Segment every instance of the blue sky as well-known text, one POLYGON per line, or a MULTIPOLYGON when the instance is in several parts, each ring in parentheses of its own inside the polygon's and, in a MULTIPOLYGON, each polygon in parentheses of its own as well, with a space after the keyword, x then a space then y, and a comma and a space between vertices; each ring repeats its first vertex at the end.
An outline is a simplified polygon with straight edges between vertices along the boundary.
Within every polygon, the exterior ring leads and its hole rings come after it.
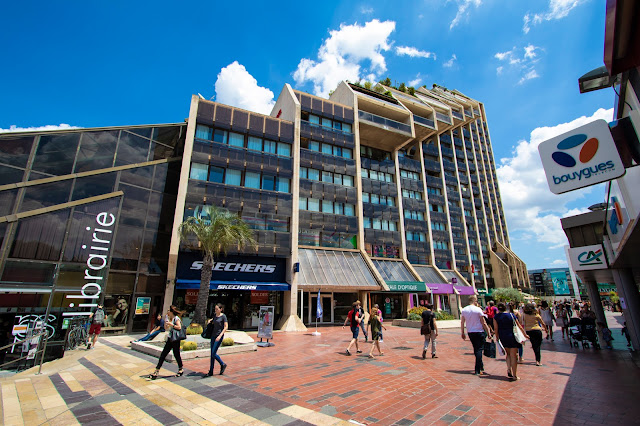
POLYGON ((266 113, 286 82, 295 88, 322 95, 342 79, 381 79, 388 76, 394 81, 430 86, 434 83, 463 92, 485 104, 513 249, 531 269, 566 265, 562 245, 567 243, 558 220, 605 198, 601 187, 556 196, 550 193, 540 167, 536 144, 596 117, 611 118, 614 94, 611 89, 579 95, 577 77, 603 64, 605 0, 422 0, 418 1, 224 2, 10 2, 4 5, 0 23, 0 41, 5 59, 0 70, 0 129, 73 126, 84 127, 179 122, 187 117, 191 94, 201 93, 204 97, 266 113))

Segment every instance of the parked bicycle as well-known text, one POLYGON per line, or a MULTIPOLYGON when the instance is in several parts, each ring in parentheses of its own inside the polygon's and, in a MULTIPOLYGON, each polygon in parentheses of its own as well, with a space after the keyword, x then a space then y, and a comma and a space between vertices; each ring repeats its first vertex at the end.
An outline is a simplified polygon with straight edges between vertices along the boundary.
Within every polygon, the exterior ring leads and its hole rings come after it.
POLYGON ((74 319, 68 333, 67 338, 66 350, 72 350, 76 348, 81 345, 86 345, 88 337, 87 328, 87 323, 85 318, 77 318, 79 319, 74 319))

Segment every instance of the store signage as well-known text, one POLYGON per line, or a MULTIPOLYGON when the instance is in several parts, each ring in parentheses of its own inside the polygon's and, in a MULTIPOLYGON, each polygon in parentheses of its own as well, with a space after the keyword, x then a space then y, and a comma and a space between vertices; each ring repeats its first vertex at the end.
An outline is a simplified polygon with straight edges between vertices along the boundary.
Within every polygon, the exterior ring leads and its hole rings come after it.
POLYGON ((609 268, 608 267, 603 248, 601 244, 587 246, 577 247, 569 249, 569 253, 571 264, 575 271, 605 269, 609 268))
POLYGON ((389 291, 396 292, 416 293, 421 292, 427 292, 426 285, 422 282, 385 282, 389 288, 389 291))
MULTIPOLYGON (((65 299, 92 299, 93 303, 79 303, 78 307, 87 309, 86 311, 80 312, 63 312, 61 316, 90 316, 92 309, 98 305, 98 301, 102 292, 105 275, 103 270, 107 267, 113 235, 113 229, 115 224, 116 218, 114 214, 106 212, 102 212, 96 215, 95 221, 97 225, 93 227, 87 226, 86 229, 91 238, 89 245, 85 244, 81 246, 83 250, 88 250, 88 256, 84 273, 85 284, 79 289, 80 294, 67 294, 65 299)), ((76 302, 71 302, 68 306, 72 308, 76 307, 76 302)))
MULTIPOLYGON (((223 281, 231 285, 236 281, 240 281, 243 285, 247 283, 258 282, 286 282, 286 260, 282 258, 250 256, 231 256, 221 257, 216 259, 212 267, 212 281, 223 281)), ((202 254, 194 252, 180 252, 178 257, 177 276, 179 280, 200 280, 202 270, 203 262, 202 254)), ((237 289, 239 288, 223 287, 222 283, 217 289, 237 289)), ((255 285, 254 288, 247 287, 241 289, 252 290, 256 290, 255 285)))
POLYGON ((604 120, 597 120, 592 122, 541 143, 538 148, 550 190, 555 194, 559 194, 614 179, 625 174, 625 169, 610 131, 608 123, 604 120))
POLYGON ((199 291, 200 290, 186 290, 185 299, 185 304, 191 304, 195 305, 197 302, 199 291))
POLYGON ((263 339, 261 338, 272 339, 273 337, 273 332, 274 310, 274 306, 260 306, 259 319, 258 329, 258 333, 257 337, 263 339))
POLYGON ((149 297, 138 297, 136 300, 136 306, 135 313, 136 315, 145 314, 149 314, 150 310, 151 298, 149 297))
POLYGON ((268 291, 251 291, 250 296, 250 304, 259 305, 265 304, 269 302, 269 295, 268 291))

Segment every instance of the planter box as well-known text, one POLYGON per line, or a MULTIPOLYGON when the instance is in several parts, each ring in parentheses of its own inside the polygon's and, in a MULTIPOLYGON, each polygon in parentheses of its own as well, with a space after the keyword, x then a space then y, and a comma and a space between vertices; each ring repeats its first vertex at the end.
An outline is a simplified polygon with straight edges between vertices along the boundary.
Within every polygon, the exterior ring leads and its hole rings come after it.
POLYGON ((415 320, 399 319, 395 319, 391 322, 393 326, 408 327, 413 328, 420 328, 422 324, 422 320, 413 321, 415 320))
MULTIPOLYGON (((257 346, 254 340, 244 332, 234 331, 225 333, 225 337, 231 337, 235 342, 233 346, 220 346, 217 353, 220 355, 253 351, 257 351, 257 346)), ((198 358, 209 358, 211 353, 210 346, 210 340, 202 338, 200 335, 187 335, 186 341, 194 341, 198 344, 198 349, 189 351, 181 351, 180 354, 183 361, 198 358)), ((159 358, 165 344, 164 340, 156 340, 148 342, 131 342, 131 349, 159 358)), ((166 358, 167 362, 174 362, 173 353, 170 351, 166 358)))

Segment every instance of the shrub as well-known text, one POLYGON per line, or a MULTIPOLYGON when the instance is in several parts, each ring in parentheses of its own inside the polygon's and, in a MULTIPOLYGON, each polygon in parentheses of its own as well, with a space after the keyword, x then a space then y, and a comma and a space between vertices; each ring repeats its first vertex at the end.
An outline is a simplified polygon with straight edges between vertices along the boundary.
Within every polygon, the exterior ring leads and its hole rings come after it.
POLYGON ((416 313, 409 313, 407 319, 412 321, 416 321, 421 320, 421 315, 420 315, 416 313))
POLYGON ((233 346, 234 344, 234 342, 232 338, 231 337, 227 337, 222 340, 221 346, 233 346))
POLYGON ((509 301, 518 302, 523 302, 524 298, 522 294, 518 289, 512 288, 499 288, 494 290, 492 295, 495 300, 501 302, 511 302, 509 301))
POLYGON ((197 343, 194 341, 183 341, 185 340, 181 341, 181 350, 184 351, 189 351, 196 350, 197 348, 197 343))
POLYGON ((202 334, 203 330, 202 326, 196 323, 192 323, 187 327, 186 331, 186 335, 198 335, 202 334))
POLYGON ((456 318, 452 315, 446 312, 442 311, 437 311, 436 314, 436 320, 452 320, 456 318))
POLYGON ((418 306, 413 308, 412 308, 407 312, 410 314, 416 314, 420 316, 422 315, 422 314, 426 309, 426 308, 422 306, 418 306))

